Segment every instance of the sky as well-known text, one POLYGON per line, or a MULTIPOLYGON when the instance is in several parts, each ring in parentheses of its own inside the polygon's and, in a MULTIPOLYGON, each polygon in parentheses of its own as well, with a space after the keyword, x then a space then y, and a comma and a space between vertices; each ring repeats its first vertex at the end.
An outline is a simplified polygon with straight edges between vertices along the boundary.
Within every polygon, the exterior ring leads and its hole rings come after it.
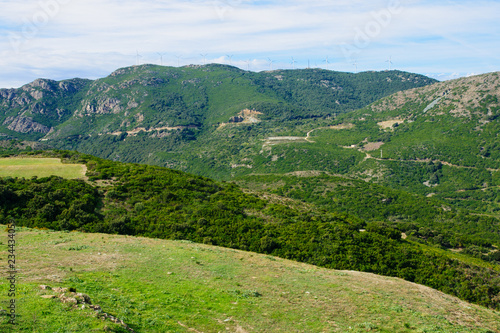
POLYGON ((377 71, 393 69, 422 74, 441 80, 446 80, 500 70, 500 0, 433 0, 255 0, 6 0, 0 0, 0 88, 19 87, 38 78, 61 80, 77 77, 93 79, 104 77, 119 68, 147 63, 168 66, 213 63, 229 64, 247 70, 256 71, 313 67, 346 72, 377 71))

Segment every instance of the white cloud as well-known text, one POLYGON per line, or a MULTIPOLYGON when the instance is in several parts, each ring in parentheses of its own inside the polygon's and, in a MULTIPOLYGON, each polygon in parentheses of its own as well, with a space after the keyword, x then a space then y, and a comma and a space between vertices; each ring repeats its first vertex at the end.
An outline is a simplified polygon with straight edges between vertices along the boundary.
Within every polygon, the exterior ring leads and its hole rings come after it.
POLYGON ((89 0, 85 1, 67 0, 0 0, 0 30, 1 70, 0 86, 16 86, 40 76, 57 78, 104 75, 119 67, 135 64, 136 49, 141 53, 143 62, 159 62, 158 52, 165 52, 163 64, 177 65, 176 55, 183 55, 182 65, 188 62, 202 63, 201 53, 209 53, 208 60, 222 62, 226 53, 234 54, 234 64, 246 69, 245 59, 255 59, 250 66, 252 70, 268 70, 267 57, 276 58, 276 66, 289 66, 291 56, 296 57, 298 67, 307 66, 307 58, 320 65, 327 54, 331 57, 333 69, 353 71, 352 59, 346 59, 338 45, 343 44, 354 47, 356 52, 351 58, 358 59, 360 69, 385 69, 384 61, 392 54, 395 64, 422 73, 484 72, 498 70, 500 49, 498 15, 500 8, 498 1, 448 1, 400 0, 370 1, 365 0, 269 1, 217 0, 204 1, 156 0, 89 0), (358 37, 363 33, 370 38, 364 40, 358 37))

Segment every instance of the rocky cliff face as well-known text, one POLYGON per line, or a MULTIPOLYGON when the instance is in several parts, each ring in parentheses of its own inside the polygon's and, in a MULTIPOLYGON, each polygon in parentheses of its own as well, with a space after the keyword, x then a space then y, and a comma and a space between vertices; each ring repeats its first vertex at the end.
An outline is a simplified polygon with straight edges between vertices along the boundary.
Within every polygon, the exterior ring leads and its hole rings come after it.
POLYGON ((83 101, 83 110, 87 115, 94 114, 110 114, 108 113, 116 114, 120 113, 123 109, 121 105, 121 101, 116 98, 104 98, 106 97, 98 99, 97 101, 83 101))
POLYGON ((0 89, 0 122, 3 126, 4 131, 7 130, 22 134, 28 134, 37 133, 41 135, 49 133, 53 126, 58 124, 74 111, 68 108, 68 100, 70 100, 78 93, 87 87, 89 80, 75 79, 57 82, 52 80, 42 79, 38 79, 30 83, 25 85, 18 89, 0 89))
POLYGON ((12 131, 20 133, 28 133, 33 132, 46 134, 52 129, 36 122, 30 117, 19 116, 14 118, 13 117, 9 117, 4 121, 3 126, 8 124, 7 128, 12 131))

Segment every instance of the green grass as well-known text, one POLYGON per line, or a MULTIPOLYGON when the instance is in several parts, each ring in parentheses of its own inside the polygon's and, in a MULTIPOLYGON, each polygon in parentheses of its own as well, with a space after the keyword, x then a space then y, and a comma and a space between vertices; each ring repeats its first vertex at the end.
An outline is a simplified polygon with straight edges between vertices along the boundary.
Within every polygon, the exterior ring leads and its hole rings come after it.
MULTIPOLYGON (((500 313, 470 304, 428 288, 398 279, 350 271, 336 271, 262 255, 181 241, 171 241, 99 234, 56 232, 20 228, 16 236, 17 267, 18 271, 17 322, 16 332, 125 332, 124 328, 108 320, 100 320, 93 310, 63 304, 57 299, 40 298, 45 294, 54 294, 53 291, 40 290, 39 285, 44 284, 54 287, 71 287, 90 296, 92 303, 100 305, 103 311, 120 319, 137 332, 432 332, 500 332, 500 313)), ((8 302, 6 282, 0 283, 0 308, 5 309, 8 302)), ((5 232, 0 239, 2 262, 7 259, 7 238, 5 232)), ((10 332, 6 316, 0 312, 0 332, 10 332)))
POLYGON ((84 178, 86 170, 84 165, 76 164, 63 164, 59 158, 22 158, 4 158, 0 159, 0 177, 9 177, 30 178, 34 176, 40 177, 47 177, 53 175, 59 176, 68 179, 84 178))

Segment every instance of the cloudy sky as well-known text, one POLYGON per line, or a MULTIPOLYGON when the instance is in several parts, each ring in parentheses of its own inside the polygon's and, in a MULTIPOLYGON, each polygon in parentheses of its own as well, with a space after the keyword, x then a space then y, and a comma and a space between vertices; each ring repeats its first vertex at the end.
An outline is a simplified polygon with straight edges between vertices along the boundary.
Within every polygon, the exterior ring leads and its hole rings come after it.
POLYGON ((186 0, 0 0, 0 88, 18 87, 40 77, 59 80, 76 77, 95 78, 106 76, 117 68, 147 63, 161 64, 171 66, 210 63, 224 63, 255 71, 283 68, 318 67, 351 72, 357 71, 395 69, 424 74, 442 80, 500 70, 500 0, 369 0, 186 0))

